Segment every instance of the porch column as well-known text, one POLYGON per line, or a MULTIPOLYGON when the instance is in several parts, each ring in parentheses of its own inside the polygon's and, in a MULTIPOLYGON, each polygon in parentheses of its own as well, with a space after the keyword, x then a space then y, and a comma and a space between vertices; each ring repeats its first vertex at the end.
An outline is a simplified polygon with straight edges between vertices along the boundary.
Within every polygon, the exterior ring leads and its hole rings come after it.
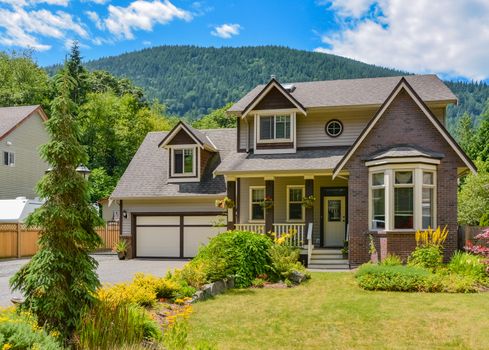
POLYGON ((227 197, 232 200, 235 204, 234 208, 230 209, 228 209, 227 228, 229 230, 233 230, 235 229, 236 217, 237 204, 236 197, 236 182, 234 178, 232 179, 227 179, 227 197))
MULTIPOLYGON (((305 177, 305 195, 306 197, 315 195, 314 194, 314 177, 305 177)), ((305 211, 305 222, 306 224, 305 231, 307 234, 307 228, 309 223, 313 223, 314 221, 314 207, 310 207, 312 208, 306 208, 305 211)))
MULTIPOLYGON (((272 232, 273 232, 274 214, 274 206, 270 207, 272 208, 266 208, 265 211, 265 233, 272 232)), ((266 176, 265 181, 265 197, 269 197, 273 200, 275 200, 274 195, 274 177, 268 178, 266 176)))

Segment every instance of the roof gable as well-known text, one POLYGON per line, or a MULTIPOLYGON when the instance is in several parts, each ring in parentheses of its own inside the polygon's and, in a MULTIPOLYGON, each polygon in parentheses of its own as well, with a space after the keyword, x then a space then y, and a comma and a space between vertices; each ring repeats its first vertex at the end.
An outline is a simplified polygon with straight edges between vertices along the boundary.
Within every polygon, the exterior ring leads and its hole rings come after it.
POLYGON ((48 119, 41 106, 39 105, 34 105, 30 106, 26 106, 4 107, 0 108, 0 141, 12 132, 18 127, 26 120, 37 112, 43 121, 47 121, 48 119))
POLYGON ((376 113, 339 163, 334 170, 333 175, 333 179, 337 176, 344 167, 348 161, 362 143, 379 120, 384 114, 388 108, 401 91, 405 91, 421 110, 424 114, 447 142, 464 163, 472 172, 476 173, 476 168, 474 164, 440 122, 433 114, 431 111, 404 77, 403 76, 376 113))
POLYGON ((284 98, 289 101, 289 106, 295 107, 302 113, 305 115, 307 114, 305 109, 302 104, 295 99, 288 91, 284 89, 282 85, 274 78, 272 78, 267 85, 264 86, 261 90, 248 104, 244 109, 242 115, 243 119, 251 110, 255 109, 265 97, 272 93, 273 100, 278 101, 282 104, 284 103, 284 98), (280 93, 283 96, 280 99, 280 93))
POLYGON ((199 145, 202 149, 206 149, 213 152, 217 152, 217 149, 213 142, 205 134, 182 121, 180 121, 166 136, 160 143, 158 147, 165 147, 174 144, 185 144, 185 142, 194 141, 190 142, 199 145))

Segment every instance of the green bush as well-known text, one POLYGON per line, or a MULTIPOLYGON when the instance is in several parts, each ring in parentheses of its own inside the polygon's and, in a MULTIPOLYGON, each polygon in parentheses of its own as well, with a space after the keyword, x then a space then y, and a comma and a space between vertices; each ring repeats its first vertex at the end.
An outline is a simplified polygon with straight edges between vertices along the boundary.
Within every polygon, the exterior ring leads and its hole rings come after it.
POLYGON ((0 349, 32 349, 55 350, 59 350, 63 349, 57 339, 60 335, 52 331, 50 335, 44 330, 38 326, 37 322, 34 316, 27 312, 17 313, 13 307, 8 309, 0 310, 0 349))
POLYGON ((432 292, 461 293, 471 293, 479 291, 477 279, 472 276, 468 275, 467 276, 453 273, 446 271, 441 270, 436 273, 432 274, 427 277, 422 289, 419 291, 432 292))
POLYGON ((90 309, 86 309, 82 318, 78 324, 75 333, 76 345, 78 349, 97 349, 102 350, 115 348, 119 346, 124 346, 136 344, 141 344, 142 340, 159 341, 162 339, 162 333, 157 323, 151 318, 145 309, 137 305, 124 303, 115 305, 104 302, 98 302, 90 309))
POLYGON ((486 266, 483 257, 474 255, 470 253, 464 252, 456 252, 452 257, 450 262, 448 265, 448 269, 452 272, 461 275, 470 276, 478 280, 482 280, 487 278, 486 270, 486 266))
POLYGON ((277 280, 287 279, 293 271, 305 272, 305 268, 299 261, 300 251, 296 248, 288 245, 284 245, 274 244, 269 248, 268 252, 270 256, 271 261, 270 268, 272 275, 276 281, 277 280))
POLYGON ((263 288, 265 285, 265 280, 261 278, 255 278, 252 282, 252 286, 255 288, 263 288))
POLYGON ((408 259, 408 265, 412 266, 417 267, 425 268, 433 270, 441 266, 443 261, 442 250, 440 246, 434 245, 424 245, 420 246, 417 246, 411 254, 408 259))
POLYGON ((422 268, 407 266, 387 266, 371 264, 364 264, 359 269, 356 275, 356 277, 361 287, 368 290, 404 291, 417 291, 423 289, 426 278, 431 274, 428 270, 422 268))
POLYGON ((235 282, 237 287, 247 287, 251 285, 252 281, 256 276, 267 272, 267 268, 270 264, 270 260, 268 251, 272 243, 270 239, 264 235, 259 234, 247 231, 227 231, 216 236, 210 240, 208 244, 200 249, 196 257, 194 258, 195 264, 204 264, 202 268, 205 272, 207 281, 211 282, 222 279, 230 275, 235 275, 235 282))
POLYGON ((398 256, 394 254, 388 254, 385 259, 381 261, 380 265, 385 266, 395 266, 402 265, 402 259, 398 256))

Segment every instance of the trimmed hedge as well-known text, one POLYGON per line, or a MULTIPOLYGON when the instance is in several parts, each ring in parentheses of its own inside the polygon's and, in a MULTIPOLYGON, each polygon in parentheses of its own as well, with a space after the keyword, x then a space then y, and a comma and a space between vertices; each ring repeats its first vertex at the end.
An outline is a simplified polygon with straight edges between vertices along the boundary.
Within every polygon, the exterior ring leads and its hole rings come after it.
POLYGON ((398 266, 368 264, 364 264, 359 269, 356 275, 360 286, 365 289, 370 290, 401 291, 408 292, 421 290, 430 274, 430 272, 421 268, 398 265, 398 266))

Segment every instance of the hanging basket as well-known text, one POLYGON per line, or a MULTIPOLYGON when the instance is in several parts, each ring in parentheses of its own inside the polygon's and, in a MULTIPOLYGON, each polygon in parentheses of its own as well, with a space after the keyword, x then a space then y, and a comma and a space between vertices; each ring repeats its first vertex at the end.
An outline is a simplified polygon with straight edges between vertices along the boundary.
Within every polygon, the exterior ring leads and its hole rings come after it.
POLYGON ((215 201, 215 206, 222 209, 231 209, 235 207, 235 204, 233 200, 228 197, 224 197, 223 199, 219 199, 215 201))
POLYGON ((316 198, 312 195, 308 196, 306 196, 302 198, 302 206, 305 208, 312 208, 314 205, 316 198))
POLYGON ((266 209, 270 209, 273 208, 274 202, 272 198, 268 196, 261 202, 261 204, 262 208, 266 209))

